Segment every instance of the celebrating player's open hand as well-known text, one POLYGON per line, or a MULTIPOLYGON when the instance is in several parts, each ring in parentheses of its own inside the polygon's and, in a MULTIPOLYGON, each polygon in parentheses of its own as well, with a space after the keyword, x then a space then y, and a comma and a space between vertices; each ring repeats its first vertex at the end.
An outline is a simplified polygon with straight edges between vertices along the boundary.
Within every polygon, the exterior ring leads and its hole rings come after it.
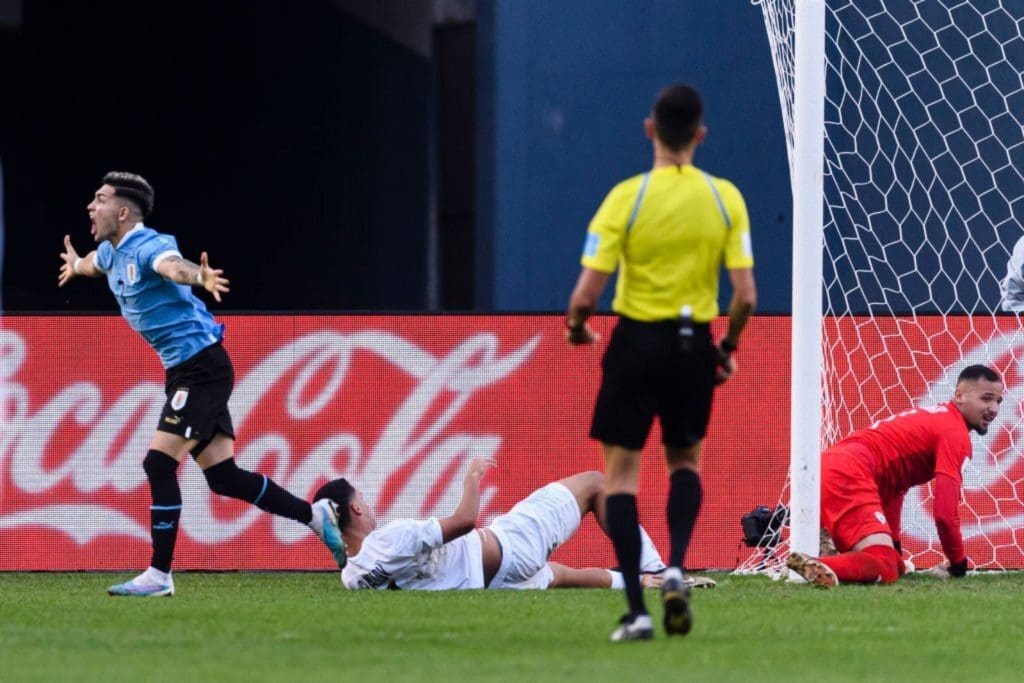
POLYGON ((229 281, 223 277, 223 270, 219 269, 214 269, 209 266, 207 252, 202 252, 200 259, 200 277, 203 288, 212 294, 217 302, 221 302, 221 293, 226 293, 230 291, 228 287, 229 281))
POLYGON ((75 262, 79 259, 79 255, 72 245, 70 239, 70 235, 64 235, 64 251, 59 255, 63 262, 59 273, 58 286, 63 287, 70 279, 74 278, 77 274, 74 269, 75 262))

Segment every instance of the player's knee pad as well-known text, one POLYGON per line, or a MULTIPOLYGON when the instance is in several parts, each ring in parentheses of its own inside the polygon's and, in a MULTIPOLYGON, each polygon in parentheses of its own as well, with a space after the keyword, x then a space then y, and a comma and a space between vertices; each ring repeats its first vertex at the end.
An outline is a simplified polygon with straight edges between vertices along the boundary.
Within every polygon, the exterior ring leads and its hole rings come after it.
POLYGON ((146 473, 148 479, 151 481, 171 479, 176 479, 176 472, 179 462, 167 454, 157 450, 151 449, 147 453, 143 461, 143 468, 146 473))
POLYGON ((878 560, 881 569, 880 578, 880 583, 891 583, 897 581, 900 575, 899 567, 900 563, 900 556, 894 548, 882 545, 875 545, 864 548, 863 552, 872 556, 878 560))
POLYGON ((260 475, 238 468, 233 457, 202 471, 211 490, 218 494, 250 502, 254 501, 258 497, 265 479, 260 475))

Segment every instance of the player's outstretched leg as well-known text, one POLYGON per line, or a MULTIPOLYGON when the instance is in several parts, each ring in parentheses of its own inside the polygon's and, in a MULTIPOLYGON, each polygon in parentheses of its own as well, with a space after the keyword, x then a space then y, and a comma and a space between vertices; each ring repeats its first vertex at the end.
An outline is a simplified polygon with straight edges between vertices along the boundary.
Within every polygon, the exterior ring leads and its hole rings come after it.
POLYGON ((216 436, 197 459, 210 488, 215 493, 249 502, 272 514, 294 520, 309 526, 330 550, 340 568, 344 567, 347 561, 344 543, 337 525, 337 515, 329 500, 321 500, 312 505, 288 492, 267 476, 239 468, 232 456, 233 440, 222 433, 216 436))
POLYGON ((818 559, 799 552, 792 552, 789 556, 786 563, 788 567, 801 576, 811 585, 821 588, 830 588, 838 585, 838 579, 834 571, 818 559))
POLYGON ((329 500, 323 499, 312 505, 288 492, 267 476, 238 468, 232 457, 204 470, 204 474, 212 491, 221 495, 247 501, 268 512, 306 524, 312 529, 331 552, 340 568, 344 567, 347 561, 344 543, 337 525, 337 516, 329 500))
POLYGON ((681 569, 673 566, 665 570, 661 587, 661 596, 664 609, 663 624, 667 635, 687 635, 691 630, 693 623, 693 617, 690 605, 691 591, 690 585, 686 582, 681 569))

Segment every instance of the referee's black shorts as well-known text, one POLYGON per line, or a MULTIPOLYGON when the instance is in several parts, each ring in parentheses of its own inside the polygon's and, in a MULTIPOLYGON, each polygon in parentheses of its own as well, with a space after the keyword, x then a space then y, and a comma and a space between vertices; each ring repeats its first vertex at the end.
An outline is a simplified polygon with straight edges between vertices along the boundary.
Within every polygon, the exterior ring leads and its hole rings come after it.
POLYGON ((672 447, 688 447, 700 441, 705 435, 710 414, 718 356, 707 324, 696 324, 690 350, 681 349, 679 342, 679 325, 676 321, 643 322, 621 317, 613 333, 602 361, 603 376, 594 412, 590 436, 604 443, 634 450, 643 449, 655 415, 660 417, 664 445, 672 447))
MULTIPOLYGON (((228 406, 234 383, 234 371, 230 358, 220 342, 202 350, 190 358, 166 371, 165 393, 167 398, 160 416, 158 430, 207 443, 220 431, 234 439, 234 430, 228 406)), ((197 457, 203 448, 195 448, 192 453, 197 457)))

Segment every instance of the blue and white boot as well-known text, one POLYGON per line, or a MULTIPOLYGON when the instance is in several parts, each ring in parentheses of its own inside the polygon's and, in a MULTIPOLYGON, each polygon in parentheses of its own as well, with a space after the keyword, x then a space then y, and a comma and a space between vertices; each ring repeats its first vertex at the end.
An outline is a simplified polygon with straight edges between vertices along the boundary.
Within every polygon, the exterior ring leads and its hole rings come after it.
POLYGON ((312 518, 309 525, 321 540, 332 553, 338 565, 339 569, 343 569, 347 563, 347 557, 345 549, 345 544, 338 526, 337 517, 333 502, 326 497, 312 503, 312 518))
POLYGON ((126 582, 110 586, 107 590, 109 595, 114 596, 147 597, 169 597, 174 595, 174 583, 170 572, 165 573, 150 566, 145 572, 126 582))

